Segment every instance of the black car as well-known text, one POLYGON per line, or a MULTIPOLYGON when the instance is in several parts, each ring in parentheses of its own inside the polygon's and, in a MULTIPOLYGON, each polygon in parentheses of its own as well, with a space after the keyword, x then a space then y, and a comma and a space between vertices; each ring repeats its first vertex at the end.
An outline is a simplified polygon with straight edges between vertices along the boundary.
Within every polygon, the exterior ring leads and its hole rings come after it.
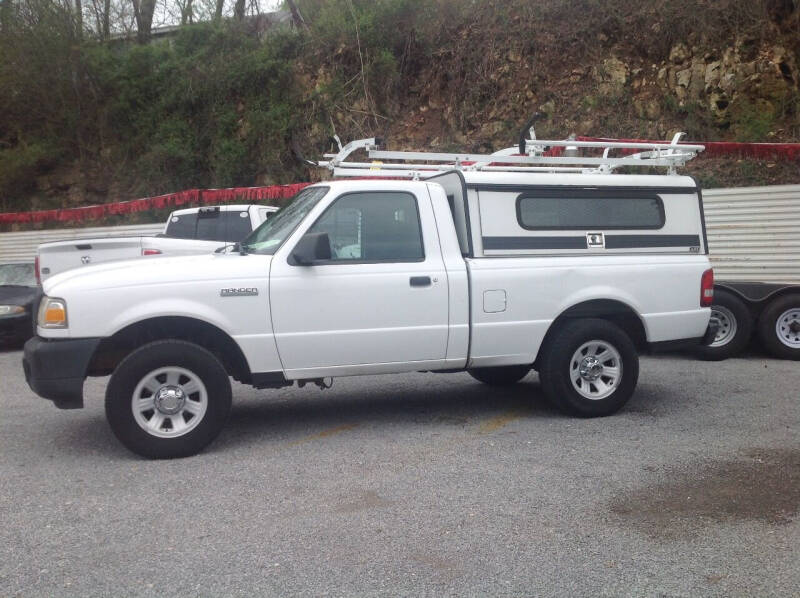
POLYGON ((35 276, 34 264, 24 263, 0 264, 0 344, 8 344, 22 341, 33 335, 33 310, 39 290, 35 276))

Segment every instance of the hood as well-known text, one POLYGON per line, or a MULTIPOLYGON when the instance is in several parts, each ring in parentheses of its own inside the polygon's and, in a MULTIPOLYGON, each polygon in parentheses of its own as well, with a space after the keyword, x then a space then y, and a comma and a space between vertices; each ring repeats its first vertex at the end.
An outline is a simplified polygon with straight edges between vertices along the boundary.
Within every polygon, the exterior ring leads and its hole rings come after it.
POLYGON ((26 305, 33 302, 38 292, 38 287, 34 287, 6 285, 0 286, 0 305, 26 305))
POLYGON ((221 281, 262 276, 268 277, 271 256, 247 254, 243 256, 237 253, 219 254, 206 254, 170 257, 146 256, 130 260, 111 262, 73 269, 54 275, 43 283, 45 295, 58 297, 73 289, 84 291, 141 286, 157 286, 176 282, 221 281))

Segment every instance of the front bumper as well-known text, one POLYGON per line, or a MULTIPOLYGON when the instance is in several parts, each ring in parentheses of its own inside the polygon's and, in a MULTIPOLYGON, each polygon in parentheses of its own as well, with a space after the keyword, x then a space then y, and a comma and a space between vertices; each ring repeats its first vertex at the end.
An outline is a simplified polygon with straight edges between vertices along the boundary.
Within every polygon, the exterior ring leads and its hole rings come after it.
POLYGON ((0 317, 0 341, 21 340, 30 337, 32 332, 32 318, 30 313, 26 312, 24 313, 4 316, 0 317))
POLYGON ((99 338, 61 339, 46 339, 36 336, 25 343, 23 362, 26 380, 31 388, 37 395, 53 401, 56 407, 63 409, 83 408, 83 384, 90 361, 101 339, 99 338))

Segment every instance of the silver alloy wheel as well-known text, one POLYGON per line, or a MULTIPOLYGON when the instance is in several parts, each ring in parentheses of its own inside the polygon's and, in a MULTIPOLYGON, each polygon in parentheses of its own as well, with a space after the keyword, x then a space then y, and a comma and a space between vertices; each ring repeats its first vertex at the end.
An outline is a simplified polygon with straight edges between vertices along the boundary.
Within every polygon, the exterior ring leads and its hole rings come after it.
POLYGON ((800 349, 800 307, 796 307, 785 311, 777 318, 775 329, 779 340, 785 345, 793 349, 800 349))
POLYGON ((711 311, 711 317, 716 317, 721 324, 710 347, 721 347, 726 345, 732 341, 737 333, 738 327, 737 320, 732 311, 725 307, 720 305, 713 305, 711 311))
POLYGON ((570 378, 575 389, 581 396, 593 400, 603 399, 611 395, 619 385, 623 369, 621 356, 615 347, 606 341, 600 340, 591 340, 580 346, 574 353, 570 362, 570 378))
POLYGON ((144 376, 137 385, 132 396, 132 411, 137 424, 149 434, 163 438, 174 438, 187 434, 201 422, 206 412, 208 404, 208 396, 206 388, 201 379, 194 373, 186 369, 174 366, 170 366, 154 370, 144 376))

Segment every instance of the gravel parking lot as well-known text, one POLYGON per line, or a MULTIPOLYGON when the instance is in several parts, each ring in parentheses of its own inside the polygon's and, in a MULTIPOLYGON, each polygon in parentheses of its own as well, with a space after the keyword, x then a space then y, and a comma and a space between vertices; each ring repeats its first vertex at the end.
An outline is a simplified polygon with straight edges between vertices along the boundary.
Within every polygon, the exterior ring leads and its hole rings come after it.
POLYGON ((639 389, 628 407, 616 417, 583 421, 563 416, 544 402, 535 373, 510 390, 492 390, 463 375, 417 374, 337 380, 330 391, 311 388, 261 392, 237 385, 231 419, 221 437, 201 456, 175 461, 149 463, 127 452, 111 434, 103 414, 104 379, 87 382, 87 409, 63 412, 33 394, 24 382, 19 351, 4 351, 0 361, 0 596, 33 595, 111 596, 399 595, 620 596, 796 596, 800 585, 800 436, 800 375, 797 364, 752 356, 714 364, 678 357, 643 357, 639 389))

